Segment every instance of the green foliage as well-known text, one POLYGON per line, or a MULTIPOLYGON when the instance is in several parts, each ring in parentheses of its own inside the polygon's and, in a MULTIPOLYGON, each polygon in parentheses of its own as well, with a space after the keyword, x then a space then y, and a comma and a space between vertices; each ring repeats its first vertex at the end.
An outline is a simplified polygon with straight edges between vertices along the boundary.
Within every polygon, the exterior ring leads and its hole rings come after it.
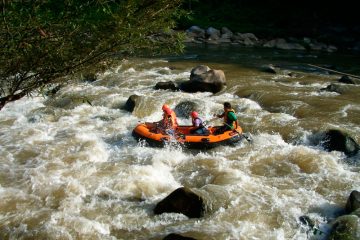
POLYGON ((115 56, 123 57, 132 55, 151 54, 158 54, 167 51, 182 51, 181 34, 171 33, 171 29, 175 27, 175 20, 185 12, 178 10, 182 0, 87 0, 36 0, 32 1, 22 0, 11 0, 2 2, 1 9, 0 41, 2 45, 0 52, 0 109, 8 102, 22 97, 43 86, 56 81, 64 81, 64 77, 87 68, 90 66, 99 68, 104 67, 105 59, 107 64, 115 56))

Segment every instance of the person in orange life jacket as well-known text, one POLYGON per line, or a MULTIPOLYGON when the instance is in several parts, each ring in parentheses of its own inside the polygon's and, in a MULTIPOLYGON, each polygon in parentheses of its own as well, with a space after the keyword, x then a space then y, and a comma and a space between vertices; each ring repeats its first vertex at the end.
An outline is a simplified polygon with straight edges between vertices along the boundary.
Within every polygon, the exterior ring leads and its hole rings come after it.
POLYGON ((159 123, 159 127, 167 133, 169 134, 173 134, 177 127, 178 126, 177 119, 175 112, 172 110, 170 108, 167 104, 164 104, 162 107, 163 113, 163 117, 161 121, 159 123))
POLYGON ((192 119, 192 124, 193 128, 190 131, 191 134, 201 135, 205 135, 209 134, 209 132, 204 125, 202 120, 199 117, 197 112, 193 111, 190 115, 192 119))
POLYGON ((237 126, 237 116, 236 118, 235 112, 232 108, 231 104, 229 102, 225 102, 224 105, 224 111, 222 114, 216 115, 219 118, 224 118, 224 125, 220 127, 215 130, 214 134, 220 134, 226 131, 232 130, 236 128, 237 126))

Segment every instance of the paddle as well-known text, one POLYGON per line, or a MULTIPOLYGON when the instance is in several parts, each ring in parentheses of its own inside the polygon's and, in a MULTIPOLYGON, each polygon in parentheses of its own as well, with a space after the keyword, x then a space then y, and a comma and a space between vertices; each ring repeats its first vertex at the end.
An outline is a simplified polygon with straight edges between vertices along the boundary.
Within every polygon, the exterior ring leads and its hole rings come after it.
MULTIPOLYGON (((243 133, 241 133, 235 129, 232 130, 235 131, 240 137, 244 137, 248 142, 252 142, 252 140, 251 135, 246 135, 243 133)), ((223 124, 228 125, 226 126, 230 127, 230 129, 233 127, 226 123, 223 124)))

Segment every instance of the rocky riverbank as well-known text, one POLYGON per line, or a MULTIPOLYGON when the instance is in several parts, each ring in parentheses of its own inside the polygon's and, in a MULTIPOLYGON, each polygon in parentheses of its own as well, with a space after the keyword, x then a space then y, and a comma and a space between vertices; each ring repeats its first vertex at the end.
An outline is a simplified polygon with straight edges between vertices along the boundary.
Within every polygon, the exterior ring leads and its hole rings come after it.
MULTIPOLYGON (((211 44, 230 44, 253 47, 259 47, 274 48, 286 50, 319 51, 330 52, 334 52, 340 49, 344 49, 344 46, 339 47, 332 44, 316 41, 318 40, 307 37, 299 38, 288 37, 288 38, 261 39, 252 33, 246 33, 234 32, 226 27, 222 27, 221 29, 217 29, 213 27, 209 27, 206 29, 201 28, 198 26, 192 26, 185 31, 186 35, 185 43, 195 43, 200 44, 204 43, 211 44)), ((355 42, 349 46, 345 47, 346 50, 355 51, 360 51, 360 42, 355 42)))

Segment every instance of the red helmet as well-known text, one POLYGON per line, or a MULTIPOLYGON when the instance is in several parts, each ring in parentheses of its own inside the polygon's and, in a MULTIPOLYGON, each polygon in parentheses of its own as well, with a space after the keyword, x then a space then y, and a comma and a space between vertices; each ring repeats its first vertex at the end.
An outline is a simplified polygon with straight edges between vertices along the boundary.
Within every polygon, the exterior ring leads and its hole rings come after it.
POLYGON ((165 109, 164 111, 167 115, 171 115, 172 111, 171 109, 165 109))
POLYGON ((165 111, 168 109, 171 110, 169 106, 166 104, 165 103, 162 107, 162 110, 165 111))
POLYGON ((191 112, 191 117, 196 118, 198 117, 198 113, 196 111, 192 111, 194 112, 191 112))

